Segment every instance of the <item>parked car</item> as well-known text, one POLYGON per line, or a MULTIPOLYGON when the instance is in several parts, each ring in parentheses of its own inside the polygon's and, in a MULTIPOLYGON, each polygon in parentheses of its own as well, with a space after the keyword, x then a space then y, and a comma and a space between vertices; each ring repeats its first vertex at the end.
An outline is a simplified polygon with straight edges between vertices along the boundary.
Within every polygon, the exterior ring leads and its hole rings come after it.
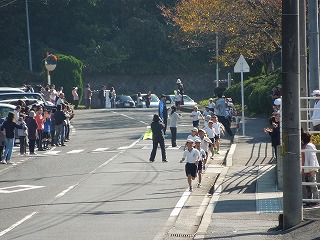
POLYGON ((135 103, 131 97, 126 95, 117 95, 116 97, 115 104, 116 108, 135 108, 135 103))
POLYGON ((26 101, 27 100, 32 101, 36 100, 37 102, 37 104, 43 104, 46 109, 51 110, 51 109, 56 106, 52 103, 48 101, 46 101, 40 93, 19 92, 18 92, 14 92, 10 93, 0 93, 0 102, 3 103, 9 103, 9 102, 13 103, 13 101, 22 100, 26 101))
POLYGON ((0 120, 1 118, 5 118, 7 117, 9 112, 13 112, 15 110, 16 106, 14 105, 2 103, 0 103, 0 120))
MULTIPOLYGON (((131 95, 131 97, 135 103, 136 107, 139 107, 137 102, 138 94, 135 94, 131 95)), ((142 108, 146 108, 146 103, 144 98, 142 98, 142 103, 141 101, 142 105, 141 104, 142 108)))
POLYGON ((0 87, 0 93, 6 93, 19 92, 23 92, 21 93, 25 92, 23 90, 19 88, 7 87, 0 87))
MULTIPOLYGON (((158 108, 160 100, 157 95, 153 94, 151 94, 151 97, 150 108, 158 108)), ((148 94, 141 94, 142 98, 145 100, 147 95, 148 94)))
MULTIPOLYGON (((197 102, 196 102, 187 95, 183 95, 184 105, 182 106, 186 106, 193 107, 197 105, 197 102)), ((174 105, 175 105, 175 101, 174 96, 176 95, 166 95, 166 104, 171 106, 174 105)))

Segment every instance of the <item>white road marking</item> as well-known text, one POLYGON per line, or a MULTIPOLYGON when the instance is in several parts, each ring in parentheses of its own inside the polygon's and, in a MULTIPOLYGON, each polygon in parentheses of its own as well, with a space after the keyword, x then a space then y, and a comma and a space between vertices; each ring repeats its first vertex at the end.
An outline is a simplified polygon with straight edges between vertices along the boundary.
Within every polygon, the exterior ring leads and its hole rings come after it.
POLYGON ((99 152, 108 150, 110 148, 98 148, 94 150, 92 151, 94 152, 99 152))
POLYGON ((57 195, 56 194, 55 198, 60 198, 61 197, 71 190, 76 186, 74 185, 75 186, 71 186, 57 195))
POLYGON ((42 154, 47 155, 56 155, 62 151, 53 151, 51 150, 42 154))
POLYGON ((119 147, 118 150, 123 150, 131 148, 135 145, 141 140, 143 136, 142 136, 134 142, 129 146, 119 147))
POLYGON ((170 217, 173 217, 178 216, 182 208, 190 195, 191 192, 190 192, 188 188, 183 194, 179 201, 178 202, 175 207, 172 211, 170 215, 170 217))
POLYGON ((3 188, 0 188, 0 193, 11 193, 23 191, 35 189, 39 188, 43 188, 45 186, 41 186, 25 185, 18 185, 16 186, 7 187, 3 188))
POLYGON ((23 223, 24 222, 32 217, 34 217, 32 216, 36 214, 39 212, 34 212, 30 214, 25 217, 19 221, 15 223, 8 228, 4 230, 1 232, 0 233, 0 237, 4 235, 15 228, 16 227, 23 223))
POLYGON ((74 153, 79 153, 84 151, 86 149, 81 149, 77 150, 72 150, 67 152, 67 154, 74 153))
POLYGON ((135 119, 124 114, 119 114, 130 119, 135 119))

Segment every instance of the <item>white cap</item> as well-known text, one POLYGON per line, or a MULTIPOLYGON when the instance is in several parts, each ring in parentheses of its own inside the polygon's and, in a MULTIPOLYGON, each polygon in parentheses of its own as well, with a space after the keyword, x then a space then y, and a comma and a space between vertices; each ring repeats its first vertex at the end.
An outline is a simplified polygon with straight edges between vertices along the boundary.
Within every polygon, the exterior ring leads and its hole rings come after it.
POLYGON ((181 83, 181 80, 179 79, 177 79, 176 83, 179 84, 181 83))
POLYGON ((274 100, 274 105, 281 105, 282 99, 280 98, 278 98, 274 100))
POLYGON ((314 90, 311 94, 312 96, 319 95, 320 95, 320 90, 314 90))
POLYGON ((192 139, 188 138, 186 142, 188 143, 189 142, 194 143, 194 141, 192 139))
POLYGON ((201 139, 197 138, 196 140, 195 138, 195 143, 201 143, 201 139))

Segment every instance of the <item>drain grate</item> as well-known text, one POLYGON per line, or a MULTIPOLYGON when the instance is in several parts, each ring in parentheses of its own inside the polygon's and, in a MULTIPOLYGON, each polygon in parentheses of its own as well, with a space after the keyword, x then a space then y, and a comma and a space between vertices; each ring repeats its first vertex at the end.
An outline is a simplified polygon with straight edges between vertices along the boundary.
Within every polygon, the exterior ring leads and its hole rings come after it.
POLYGON ((173 233, 169 236, 173 237, 182 238, 188 238, 193 239, 194 238, 194 234, 185 234, 177 233, 173 233))

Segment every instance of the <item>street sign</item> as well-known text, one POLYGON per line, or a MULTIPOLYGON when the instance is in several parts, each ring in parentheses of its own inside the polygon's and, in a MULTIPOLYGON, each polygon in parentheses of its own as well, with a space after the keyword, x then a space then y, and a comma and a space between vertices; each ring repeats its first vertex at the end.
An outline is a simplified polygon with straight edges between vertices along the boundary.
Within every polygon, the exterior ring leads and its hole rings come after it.
POLYGON ((241 91, 242 109, 242 130, 244 136, 245 134, 245 124, 244 107, 244 91, 243 74, 245 72, 250 72, 250 68, 248 64, 244 58, 241 54, 234 68, 234 72, 237 73, 241 73, 241 91))
POLYGON ((250 72, 250 68, 248 64, 243 56, 244 55, 240 55, 240 56, 234 68, 234 72, 237 73, 246 72, 250 72))

